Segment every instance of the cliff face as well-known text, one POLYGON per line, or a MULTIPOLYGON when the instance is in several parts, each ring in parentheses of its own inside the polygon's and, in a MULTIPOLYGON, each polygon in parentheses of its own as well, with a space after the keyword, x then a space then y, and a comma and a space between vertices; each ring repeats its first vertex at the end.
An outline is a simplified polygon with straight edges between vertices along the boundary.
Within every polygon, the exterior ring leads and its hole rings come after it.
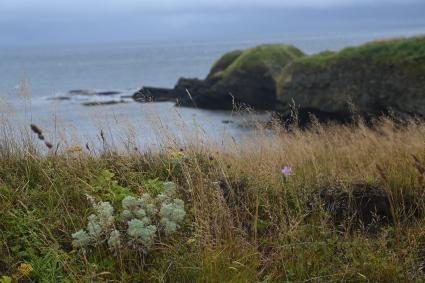
POLYGON ((425 37, 374 42, 355 48, 348 48, 336 53, 327 52, 297 60, 285 69, 280 76, 277 89, 277 97, 281 104, 280 109, 285 115, 290 113, 289 105, 295 103, 301 110, 335 117, 339 117, 343 120, 348 119, 354 111, 364 117, 378 116, 381 114, 390 112, 401 118, 412 115, 425 116, 425 37))
POLYGON ((289 45, 263 45, 242 51, 229 52, 220 58, 213 66, 208 76, 204 79, 180 79, 174 89, 144 88, 134 95, 135 99, 158 101, 170 100, 177 101, 178 105, 212 109, 232 109, 235 103, 248 105, 258 109, 268 109, 280 111, 284 117, 289 117, 294 104, 300 111, 300 117, 308 117, 310 113, 315 114, 321 120, 332 120, 349 121, 354 114, 369 118, 391 113, 401 118, 416 116, 425 117, 425 37, 372 42, 359 47, 347 48, 339 52, 325 52, 311 56, 306 56, 298 49, 289 45))
POLYGON ((207 108, 220 108, 224 109, 233 107, 232 102, 243 103, 254 107, 257 109, 274 109, 276 105, 276 90, 277 80, 283 69, 292 61, 303 56, 301 51, 292 46, 276 44, 277 45, 264 45, 243 51, 234 51, 226 54, 215 63, 206 79, 201 81, 196 79, 180 79, 175 88, 178 92, 186 89, 191 93, 193 101, 186 100, 187 105, 193 102, 199 107, 205 106, 207 108), (210 102, 216 102, 219 104, 214 105, 210 102))

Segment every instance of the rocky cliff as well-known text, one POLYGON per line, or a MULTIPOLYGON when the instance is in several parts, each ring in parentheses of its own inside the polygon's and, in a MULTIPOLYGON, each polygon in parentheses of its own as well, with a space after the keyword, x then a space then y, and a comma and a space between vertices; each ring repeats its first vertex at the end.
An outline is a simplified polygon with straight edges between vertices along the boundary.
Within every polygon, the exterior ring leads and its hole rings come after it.
POLYGON ((174 89, 170 91, 156 88, 144 88, 134 95, 135 100, 148 100, 147 96, 154 101, 168 97, 172 100, 176 100, 178 105, 214 109, 232 109, 235 103, 248 105, 258 109, 275 109, 276 103, 276 91, 277 81, 283 69, 294 60, 304 56, 301 50, 289 45, 274 44, 270 45, 263 45, 242 51, 233 51, 226 54, 219 59, 212 67, 209 74, 204 80, 181 78, 177 83, 174 89))
POLYGON ((350 121, 354 114, 369 118, 391 113, 400 118, 415 116, 425 117, 425 36, 411 38, 372 42, 358 47, 347 48, 337 52, 326 52, 306 57, 302 51, 290 45, 263 45, 242 51, 232 51, 221 57, 213 66, 206 79, 180 79, 174 89, 144 88, 134 95, 135 100, 159 101, 174 100, 178 105, 212 109, 232 109, 235 103, 248 105, 258 109, 275 110, 281 112, 283 117, 289 117, 294 105, 299 109, 300 118, 307 120, 310 113, 314 114, 321 120, 329 120, 350 121))
POLYGON ((425 37, 372 42, 356 48, 348 48, 338 52, 327 52, 299 59, 295 61, 283 71, 278 81, 277 99, 281 102, 280 111, 287 115, 291 112, 289 105, 295 103, 301 112, 311 112, 323 117, 340 120, 349 120, 354 111, 365 118, 374 117, 390 112, 401 118, 411 116, 425 116, 425 37))

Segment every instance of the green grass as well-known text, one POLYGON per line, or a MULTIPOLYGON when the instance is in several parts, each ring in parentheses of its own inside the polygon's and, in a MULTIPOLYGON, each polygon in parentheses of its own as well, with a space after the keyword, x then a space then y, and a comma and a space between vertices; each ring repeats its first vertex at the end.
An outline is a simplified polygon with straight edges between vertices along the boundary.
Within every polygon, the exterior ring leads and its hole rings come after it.
POLYGON ((109 150, 95 156, 84 150, 65 150, 56 154, 52 151, 46 154, 37 145, 35 140, 11 140, 11 135, 2 137, 0 157, 0 277, 9 276, 20 282, 328 282, 424 282, 425 218, 421 217, 382 227, 377 234, 369 234, 359 228, 347 233, 334 225, 329 214, 318 205, 318 190, 323 187, 338 185, 349 189, 350 183, 360 181, 385 184, 394 196, 395 211, 402 212, 403 208, 397 205, 404 196, 413 197, 422 207, 425 191, 422 168, 425 164, 425 124, 413 122, 404 127, 399 127, 385 120, 373 130, 362 126, 316 126, 309 130, 288 132, 276 126, 277 138, 269 139, 260 130, 256 142, 240 142, 224 152, 210 144, 192 145, 168 147, 157 153, 123 152, 109 150), (186 203, 187 217, 181 230, 171 238, 162 238, 146 256, 125 246, 119 255, 114 256, 102 245, 84 255, 72 249, 71 234, 84 227, 92 210, 87 194, 99 200, 108 200, 115 205, 126 194, 140 195, 146 192, 155 192, 162 181, 174 181, 178 186, 178 194, 186 203), (293 165, 294 175, 285 179, 279 171, 284 165, 293 165), (27 276, 19 272, 19 265, 29 263, 33 269, 27 276), (229 184, 227 189, 219 188, 218 181, 229 184))
POLYGON ((242 53, 236 52, 232 52, 217 62, 221 62, 225 59, 230 58, 228 62, 232 61, 231 64, 223 64, 228 66, 222 69, 222 71, 217 73, 216 76, 220 76, 225 79, 232 76, 236 72, 243 72, 268 69, 272 77, 276 78, 284 67, 289 63, 295 59, 304 56, 303 52, 291 45, 275 44, 266 44, 268 45, 263 45, 253 48, 244 50, 242 53))
POLYGON ((220 59, 215 62, 212 67, 208 76, 209 77, 211 78, 219 76, 224 71, 243 53, 243 51, 237 50, 226 53, 220 59))
POLYGON ((296 63, 309 67, 320 67, 324 68, 336 64, 347 64, 365 62, 369 64, 390 65, 412 65, 421 66, 422 71, 425 67, 425 37, 415 37, 411 38, 405 38, 389 40, 376 41, 357 47, 346 48, 338 52, 332 52, 328 51, 299 59, 296 63))
POLYGON ((402 38, 398 39, 374 41, 357 47, 349 47, 337 52, 325 51, 318 54, 303 57, 296 59, 292 63, 282 70, 277 80, 277 97, 284 97, 284 88, 287 82, 291 81, 292 77, 304 78, 307 83, 307 78, 312 79, 316 77, 316 73, 321 73, 323 80, 328 80, 332 82, 332 78, 336 74, 343 75, 345 79, 351 75, 375 73, 394 73, 394 80, 403 80, 416 81, 419 85, 423 80, 423 75, 425 71, 425 37, 402 38))

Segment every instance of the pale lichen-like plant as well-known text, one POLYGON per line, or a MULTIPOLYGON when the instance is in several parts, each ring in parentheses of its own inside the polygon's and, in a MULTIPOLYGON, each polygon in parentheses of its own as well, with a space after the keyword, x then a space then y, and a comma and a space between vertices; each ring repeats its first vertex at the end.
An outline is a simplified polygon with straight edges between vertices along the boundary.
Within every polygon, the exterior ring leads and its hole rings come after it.
POLYGON ((92 204, 94 211, 88 218, 88 222, 86 230, 82 229, 72 234, 73 241, 72 242, 73 247, 85 253, 91 247, 98 246, 106 242, 109 249, 116 255, 126 242, 128 247, 146 252, 155 242, 159 233, 169 236, 177 231, 182 223, 186 215, 184 203, 181 199, 176 198, 176 185, 171 182, 163 182, 163 191, 154 198, 149 194, 143 194, 141 197, 127 196, 121 201, 122 207, 119 217, 114 215, 114 209, 109 202, 96 202, 93 197, 87 196, 92 204))

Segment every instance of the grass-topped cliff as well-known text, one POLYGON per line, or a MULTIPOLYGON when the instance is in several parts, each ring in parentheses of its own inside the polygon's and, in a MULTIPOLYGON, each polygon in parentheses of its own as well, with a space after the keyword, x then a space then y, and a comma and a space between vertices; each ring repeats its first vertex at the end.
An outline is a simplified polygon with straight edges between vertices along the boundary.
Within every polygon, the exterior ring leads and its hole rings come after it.
MULTIPOLYGON (((256 47, 241 51, 237 50, 225 54, 213 65, 209 74, 205 80, 180 80, 175 89, 183 93, 187 89, 194 98, 196 106, 207 107, 213 107, 215 102, 218 108, 232 108, 233 97, 237 103, 238 102, 254 106, 258 109, 273 109, 276 103, 276 86, 279 75, 286 66, 294 60, 305 55, 300 50, 290 45, 275 44, 257 46, 256 47)), ((191 105, 192 101, 187 104, 191 105)))
POLYGON ((346 48, 338 52, 325 51, 316 55, 308 56, 298 60, 297 63, 310 67, 320 67, 325 68, 337 64, 346 64, 355 63, 356 61, 365 62, 369 64, 374 64, 389 65, 393 64, 398 65, 402 64, 418 66, 425 68, 425 37, 415 37, 411 38, 403 38, 388 40, 378 40, 356 47, 352 47, 346 48))
POLYGON ((303 52, 292 45, 276 44, 270 44, 268 45, 262 45, 242 51, 233 51, 225 54, 214 64, 210 72, 209 77, 219 77, 223 79, 231 79, 232 76, 236 76, 239 73, 245 73, 254 72, 259 73, 266 69, 275 80, 284 68, 291 62, 296 59, 304 56, 303 52))
POLYGON ((219 72, 211 73, 208 77, 218 81, 214 87, 220 90, 224 93, 227 92, 233 95, 237 99, 249 105, 255 105, 259 108, 272 108, 276 101, 276 88, 277 80, 280 74, 285 67, 294 60, 305 55, 300 50, 290 45, 284 45, 277 44, 273 45, 263 45, 243 51, 236 57, 234 52, 224 56, 216 64, 220 65, 228 58, 234 56, 233 60, 226 68, 219 72))
POLYGON ((288 105, 294 102, 301 108, 326 115, 331 115, 348 118, 353 111, 364 117, 370 116, 375 117, 387 113, 393 113, 398 117, 425 116, 425 37, 416 37, 401 39, 376 41, 357 47, 350 47, 337 52, 324 52, 316 55, 308 56, 295 60, 291 65, 284 69, 278 81, 277 96, 282 103, 282 111, 286 113, 290 112, 288 105))
POLYGON ((232 143, 230 138, 225 151, 213 143, 175 143, 171 137, 158 152, 141 152, 132 148, 120 153, 110 145, 108 137, 103 136, 102 152, 77 144, 50 150, 28 132, 21 137, 12 127, 2 127, 0 141, 0 282, 15 282, 423 282, 425 235, 424 200, 425 154, 424 149, 425 127, 423 123, 412 122, 402 128, 387 120, 377 125, 374 131, 360 124, 347 126, 316 126, 306 132, 294 128, 289 132, 276 125, 274 138, 260 130, 255 141, 232 143))
POLYGON ((251 49, 233 51, 225 54, 213 65, 206 79, 180 79, 172 93, 173 98, 179 99, 180 105, 217 109, 233 109, 233 103, 249 105, 256 109, 278 110, 287 118, 291 112, 294 102, 303 117, 307 117, 310 112, 326 119, 347 121, 352 118, 353 112, 367 119, 390 113, 402 118, 416 116, 425 117, 425 37, 414 37, 371 42, 357 47, 349 47, 337 52, 328 51, 308 56, 292 45, 277 44, 261 45, 251 49), (192 95, 189 100, 186 90, 192 95))
POLYGON ((224 71, 226 71, 231 64, 244 52, 240 50, 234 50, 236 51, 232 51, 225 54, 218 60, 214 63, 209 73, 208 78, 221 77, 224 71))

